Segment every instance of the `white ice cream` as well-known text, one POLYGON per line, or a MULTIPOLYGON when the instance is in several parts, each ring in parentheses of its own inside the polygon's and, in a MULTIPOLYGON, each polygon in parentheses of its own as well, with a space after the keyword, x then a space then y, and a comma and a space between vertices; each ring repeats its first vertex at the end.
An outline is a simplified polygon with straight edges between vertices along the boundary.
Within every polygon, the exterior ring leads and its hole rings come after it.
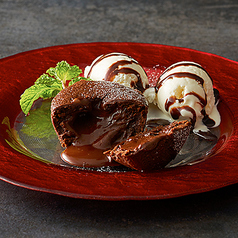
POLYGON ((156 107, 151 105, 148 117, 150 119, 161 118, 169 120, 168 121, 190 119, 194 124, 194 131, 207 131, 208 129, 206 125, 205 126, 202 120, 205 113, 214 123, 213 127, 220 125, 220 115, 215 104, 215 100, 212 80, 205 70, 197 63, 184 61, 172 65, 161 75, 159 80, 155 89, 147 89, 144 94, 147 98, 149 102, 153 102, 158 106, 156 107))
POLYGON ((92 63, 91 65, 86 67, 84 73, 84 77, 97 81, 103 80, 115 82, 123 85, 129 87, 137 89, 143 92, 149 85, 148 78, 144 70, 135 59, 125 54, 121 53, 113 52, 115 53, 111 53, 97 57, 92 63))

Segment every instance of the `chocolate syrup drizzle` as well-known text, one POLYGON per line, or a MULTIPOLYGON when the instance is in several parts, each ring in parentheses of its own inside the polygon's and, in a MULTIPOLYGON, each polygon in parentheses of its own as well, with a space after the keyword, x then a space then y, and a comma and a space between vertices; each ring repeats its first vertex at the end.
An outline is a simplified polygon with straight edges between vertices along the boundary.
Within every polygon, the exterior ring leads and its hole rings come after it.
POLYGON ((202 85, 204 84, 204 80, 200 77, 194 74, 186 72, 176 72, 178 73, 174 73, 170 75, 168 75, 168 76, 161 80, 160 79, 156 86, 157 90, 158 91, 160 87, 161 87, 163 83, 169 79, 174 78, 172 77, 180 78, 189 77, 187 78, 193 79, 198 82, 198 83, 202 85))
MULTIPOLYGON (((133 87, 137 89, 142 92, 145 90, 142 83, 142 80, 139 73, 131 68, 127 68, 125 67, 120 69, 119 67, 125 65, 126 65, 134 63, 132 61, 122 60, 111 65, 106 75, 105 76, 104 80, 107 81, 113 81, 114 77, 120 73, 129 74, 134 74, 137 78, 138 79, 136 83, 135 82, 131 82, 131 87, 133 87)), ((146 85, 147 89, 149 86, 150 85, 146 85)))
MULTIPOLYGON (((145 89, 143 86, 142 80, 139 73, 131 68, 124 67, 122 68, 118 68, 121 66, 126 65, 133 64, 133 63, 138 65, 138 62, 133 59, 133 58, 122 53, 111 53, 109 54, 103 55, 96 60, 92 65, 88 73, 87 77, 91 78, 90 77, 90 75, 93 67, 104 59, 113 56, 125 56, 130 58, 132 60, 124 60, 118 61, 113 64, 109 67, 108 71, 106 74, 104 79, 102 80, 109 81, 113 81, 114 77, 120 73, 129 74, 134 74, 137 78, 137 82, 131 82, 131 87, 132 87, 142 92, 145 92, 143 91, 150 86, 148 85, 147 84, 145 89)), ((145 74, 147 73, 144 70, 145 74)))
POLYGON ((209 77, 212 82, 214 81, 212 79, 206 70, 200 65, 196 63, 192 62, 188 61, 190 62, 183 61, 181 62, 179 62, 172 65, 165 70, 160 77, 161 77, 167 72, 170 70, 175 68, 179 66, 194 66, 201 69, 205 72, 206 72, 206 73, 209 77))
POLYGON ((170 110, 170 113, 173 119, 178 120, 181 115, 181 111, 184 110, 191 112, 193 116, 192 115, 191 121, 192 125, 194 125, 196 121, 196 113, 194 109, 188 106, 182 106, 180 107, 175 107, 170 110))
MULTIPOLYGON (((164 74, 170 70, 179 66, 188 66, 190 65, 195 66, 205 71, 208 75, 211 80, 212 81, 211 77, 209 75, 203 67, 195 63, 191 62, 180 62, 166 69, 160 77, 160 79, 157 83, 156 88, 155 86, 156 93, 157 93, 164 82, 170 79, 175 77, 178 78, 182 78, 187 77, 194 80, 203 86, 204 84, 204 79, 199 76, 195 74, 187 72, 180 72, 174 73, 169 75, 163 79, 161 79, 164 74)), ((206 106, 207 102, 207 96, 205 93, 205 99, 203 98, 198 94, 194 92, 189 92, 182 98, 177 98, 174 96, 169 97, 166 101, 165 104, 165 110, 169 112, 170 105, 171 107, 177 100, 179 103, 183 102, 185 97, 189 95, 192 95, 198 98, 200 104, 203 109, 201 113, 204 115, 203 123, 209 127, 215 126, 215 122, 211 119, 209 117, 206 113, 204 107, 206 106)), ((173 119, 178 119, 181 115, 181 110, 186 110, 192 113, 193 117, 192 115, 191 121, 194 125, 196 121, 196 113, 194 109, 188 106, 180 106, 182 107, 171 108, 170 113, 173 119)), ((216 101, 219 94, 220 93, 216 93, 217 95, 213 94, 216 96, 216 101)))
POLYGON ((177 99, 179 102, 179 103, 183 102, 184 99, 182 98, 183 99, 178 99, 174 96, 172 96, 168 98, 165 103, 165 110, 168 111, 170 106, 174 104, 176 101, 177 99))

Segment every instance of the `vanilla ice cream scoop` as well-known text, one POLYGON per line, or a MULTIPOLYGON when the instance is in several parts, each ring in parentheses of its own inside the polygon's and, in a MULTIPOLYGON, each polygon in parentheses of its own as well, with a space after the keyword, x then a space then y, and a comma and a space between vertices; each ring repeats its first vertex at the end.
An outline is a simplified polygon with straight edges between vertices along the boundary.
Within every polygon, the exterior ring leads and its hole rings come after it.
POLYGON ((202 66, 193 62, 183 61, 174 64, 167 68, 160 77, 155 88, 156 95, 154 100, 158 107, 171 121, 178 120, 190 119, 194 126, 194 131, 208 131, 207 125, 204 124, 204 117, 209 123, 209 127, 217 127, 220 123, 220 115, 216 107, 212 80, 208 74, 202 66))
POLYGON ((102 80, 115 82, 131 88, 134 88, 139 90, 142 92, 149 87, 148 77, 147 77, 146 73, 136 60, 126 54, 114 52, 114 53, 105 54, 98 57, 93 61, 91 65, 86 67, 84 73, 84 77, 89 78, 93 80, 98 81, 102 80))

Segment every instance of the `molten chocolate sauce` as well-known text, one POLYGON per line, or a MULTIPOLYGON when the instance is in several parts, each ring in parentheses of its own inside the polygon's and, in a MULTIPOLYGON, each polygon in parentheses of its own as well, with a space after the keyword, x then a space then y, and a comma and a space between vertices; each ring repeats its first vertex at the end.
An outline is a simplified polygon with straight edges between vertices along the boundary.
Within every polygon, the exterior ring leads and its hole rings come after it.
POLYGON ((61 153, 61 157, 63 161, 70 164, 75 166, 91 168, 109 166, 118 166, 118 163, 111 161, 103 154, 104 150, 98 149, 90 145, 78 146, 77 146, 72 145, 68 147, 61 153))
POLYGON ((103 152, 109 149, 114 145, 112 144, 117 142, 123 134, 124 130, 124 124, 120 123, 117 119, 119 115, 124 113, 122 109, 116 108, 114 112, 110 112, 105 110, 100 110, 101 105, 100 102, 93 104, 88 100, 81 100, 84 102, 73 101, 74 104, 82 103, 92 110, 79 114, 75 113, 65 126, 71 131, 77 135, 77 138, 75 142, 64 150, 61 155, 62 160, 69 164, 81 167, 93 167, 114 166, 119 165, 114 162, 110 162, 103 152))

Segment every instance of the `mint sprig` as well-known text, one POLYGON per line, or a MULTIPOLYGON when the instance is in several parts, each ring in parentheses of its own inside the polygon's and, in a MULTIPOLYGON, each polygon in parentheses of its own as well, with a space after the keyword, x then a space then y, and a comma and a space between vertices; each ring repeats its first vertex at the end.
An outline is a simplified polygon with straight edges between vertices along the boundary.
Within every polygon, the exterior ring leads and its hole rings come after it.
POLYGON ((23 112, 27 115, 32 107, 33 103, 39 98, 46 99, 52 98, 56 96, 63 88, 65 88, 82 79, 90 80, 79 76, 83 72, 79 67, 75 65, 71 66, 65 61, 60 61, 62 62, 57 63, 56 67, 51 67, 35 81, 34 85, 25 90, 20 99, 20 105, 23 112))
POLYGON ((54 68, 52 67, 47 70, 46 73, 53 77, 57 80, 62 83, 62 87, 65 88, 67 87, 67 81, 76 80, 78 81, 78 77, 82 72, 82 71, 78 66, 74 65, 75 66, 70 66, 66 61, 62 61, 56 64, 58 65, 54 68))
POLYGON ((40 139, 44 139, 45 142, 53 141, 55 137, 56 136, 55 131, 51 122, 51 118, 50 103, 52 103, 48 100, 42 101, 40 106, 37 105, 37 110, 33 110, 26 118, 26 120, 22 127, 21 132, 29 136, 34 137, 40 139))

